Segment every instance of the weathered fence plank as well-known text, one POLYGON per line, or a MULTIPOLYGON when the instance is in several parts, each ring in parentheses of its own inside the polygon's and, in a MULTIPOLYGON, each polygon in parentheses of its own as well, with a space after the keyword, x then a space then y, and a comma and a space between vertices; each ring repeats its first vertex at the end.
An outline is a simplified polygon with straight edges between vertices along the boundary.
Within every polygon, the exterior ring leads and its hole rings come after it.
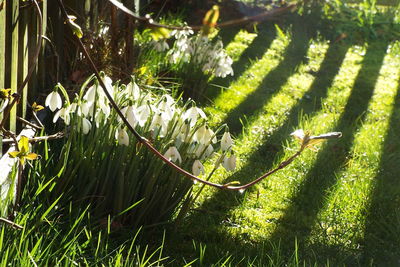
MULTIPOLYGON (((6 1, 1 1, 0 4, 0 60, 0 89, 5 87, 5 49, 6 27, 5 28, 6 22, 6 1)), ((2 144, 2 138, 0 135, 0 157, 2 154, 2 148, 1 150, 2 144)), ((2 114, 0 114, 0 122, 2 119, 2 114)))
MULTIPOLYGON (((10 76, 10 88, 13 93, 17 91, 18 83, 18 51, 19 43, 18 45, 19 31, 19 1, 11 1, 9 8, 6 9, 10 11, 10 16, 6 16, 10 18, 10 22, 7 26, 6 32, 8 30, 11 34, 11 60, 10 65, 11 63, 10 76)), ((9 130, 15 133, 16 129, 16 106, 14 105, 11 110, 9 117, 9 130)))

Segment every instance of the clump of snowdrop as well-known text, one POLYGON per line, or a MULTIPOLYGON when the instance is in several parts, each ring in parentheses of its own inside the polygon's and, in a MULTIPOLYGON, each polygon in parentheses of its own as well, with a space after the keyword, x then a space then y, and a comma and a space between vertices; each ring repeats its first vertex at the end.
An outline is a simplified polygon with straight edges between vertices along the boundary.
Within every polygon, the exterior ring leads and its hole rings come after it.
MULTIPOLYGON (((116 214, 133 204, 129 202, 120 207, 121 200, 114 200, 116 195, 138 201, 143 198, 152 201, 152 192, 149 188, 153 187, 157 194, 161 195, 159 204, 150 204, 153 208, 164 206, 164 202, 170 204, 169 212, 178 207, 184 197, 187 197, 193 184, 192 180, 182 177, 177 171, 161 161, 139 143, 111 106, 109 101, 96 79, 92 76, 83 85, 80 91, 72 100, 61 85, 57 85, 55 89, 48 97, 46 104, 55 112, 53 122, 63 122, 68 127, 67 134, 73 152, 75 147, 76 155, 68 158, 75 160, 78 167, 73 165, 71 169, 79 171, 71 173, 72 180, 79 179, 99 179, 99 184, 104 174, 112 176, 102 190, 91 181, 93 189, 85 189, 85 195, 96 196, 109 192, 108 201, 119 204, 107 204, 107 208, 113 209, 111 213, 116 214), (131 197, 132 192, 127 190, 131 190, 136 193, 131 197), (85 170, 89 165, 92 170, 85 170), (93 173, 89 177, 86 173, 93 173)), ((215 169, 222 165, 228 171, 234 171, 236 164, 236 157, 232 152, 233 142, 225 124, 214 131, 207 124, 207 117, 203 110, 195 105, 194 101, 190 100, 185 103, 182 99, 175 100, 167 93, 156 93, 140 88, 133 79, 127 86, 112 82, 110 78, 103 74, 103 80, 107 88, 107 92, 111 95, 130 125, 143 137, 152 142, 153 146, 159 150, 164 157, 196 176, 209 179, 203 163, 216 159, 220 163, 215 165, 215 169)), ((79 194, 78 199, 86 197, 79 194)), ((157 214, 153 209, 152 213, 157 214)))
POLYGON ((207 82, 212 76, 224 78, 230 75, 233 75, 232 60, 227 54, 224 48, 221 40, 212 40, 200 33, 195 33, 189 26, 184 30, 175 30, 170 33, 172 41, 170 46, 164 38, 157 41, 152 41, 154 49, 160 52, 166 53, 164 57, 168 60, 167 67, 173 70, 178 77, 182 78, 183 87, 187 96, 195 99, 202 95, 207 86, 207 82))
POLYGON ((183 62, 193 64, 207 74, 214 75, 217 77, 225 77, 228 75, 233 75, 233 70, 231 66, 233 61, 226 53, 223 47, 223 43, 219 40, 215 42, 212 41, 207 37, 201 34, 194 35, 194 33, 189 27, 188 29, 179 31, 177 30, 173 31, 171 35, 174 37, 175 41, 173 46, 168 52, 169 59, 171 63, 178 64, 183 62))

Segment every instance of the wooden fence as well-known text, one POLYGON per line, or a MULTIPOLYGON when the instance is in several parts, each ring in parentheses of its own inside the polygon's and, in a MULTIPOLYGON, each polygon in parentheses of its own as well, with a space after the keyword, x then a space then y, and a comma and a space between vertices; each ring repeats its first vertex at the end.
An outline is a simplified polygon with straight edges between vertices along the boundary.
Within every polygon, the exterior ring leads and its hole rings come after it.
MULTIPOLYGON (((24 2, 16 0, 0 0, 0 88, 10 88, 14 94, 27 76, 29 66, 31 66, 38 40, 39 26, 37 13, 34 6, 29 2, 24 2)), ((44 45, 39 57, 37 66, 33 71, 32 77, 22 90, 19 104, 15 105, 11 110, 9 119, 4 127, 13 132, 18 132, 21 128, 17 123, 17 116, 26 118, 28 96, 34 95, 37 88, 40 88, 44 79, 40 78, 45 74, 44 53, 44 45)), ((43 18, 42 29, 44 35, 46 31, 47 11, 48 0, 44 0, 40 2, 40 7, 43 18)))

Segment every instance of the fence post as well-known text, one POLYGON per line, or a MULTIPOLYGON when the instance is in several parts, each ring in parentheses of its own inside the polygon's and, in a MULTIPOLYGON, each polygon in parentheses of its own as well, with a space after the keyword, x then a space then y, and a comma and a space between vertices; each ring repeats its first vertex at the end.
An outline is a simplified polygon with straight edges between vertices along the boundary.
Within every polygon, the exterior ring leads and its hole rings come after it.
MULTIPOLYGON (((6 26, 6 1, 4 0, 0 2, 0 60, 1 58, 0 62, 0 89, 3 89, 5 86, 5 39, 6 35, 5 33, 6 29, 5 24, 6 26)), ((0 135, 0 158, 2 154, 2 138, 0 135)), ((0 114, 0 122, 2 118, 2 114, 0 114)))

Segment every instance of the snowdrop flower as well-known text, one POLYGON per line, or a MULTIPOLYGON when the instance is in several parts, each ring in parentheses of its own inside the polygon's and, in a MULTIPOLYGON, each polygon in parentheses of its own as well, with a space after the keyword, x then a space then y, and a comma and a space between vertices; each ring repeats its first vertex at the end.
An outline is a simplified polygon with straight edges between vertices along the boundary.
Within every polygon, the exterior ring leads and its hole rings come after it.
POLYGON ((159 131, 159 133, 161 136, 165 136, 167 132, 167 126, 163 118, 161 113, 158 114, 154 116, 150 126, 150 130, 154 132, 155 133, 159 131))
POLYGON ((236 167, 236 157, 233 153, 230 157, 226 157, 225 155, 223 162, 222 161, 222 165, 227 171, 231 171, 235 169, 236 167))
POLYGON ((65 124, 68 125, 70 124, 70 107, 72 106, 67 106, 69 107, 64 107, 57 111, 53 118, 53 123, 54 123, 61 117, 64 121, 65 124))
POLYGON ((176 139, 181 141, 187 143, 190 141, 190 134, 189 136, 190 130, 190 125, 188 121, 186 119, 184 123, 179 129, 178 128, 178 127, 176 128, 180 131, 178 133, 176 139))
POLYGON ((169 46, 165 39, 161 39, 163 40, 153 42, 154 47, 156 51, 161 52, 163 52, 169 49, 169 46))
POLYGON ((85 100, 90 103, 94 103, 96 95, 97 89, 97 85, 92 85, 86 92, 83 98, 85 100))
POLYGON ((228 75, 233 75, 233 71, 232 66, 233 60, 228 56, 224 54, 219 58, 218 63, 215 71, 215 75, 218 77, 220 77, 224 78, 228 75))
POLYGON ((126 87, 127 92, 132 96, 134 100, 135 100, 139 99, 140 95, 140 89, 136 83, 132 81, 132 82, 129 83, 126 87))
POLYGON ((181 163, 182 161, 182 159, 179 153, 179 152, 175 146, 171 146, 165 153, 164 156, 165 157, 169 160, 173 162, 179 161, 177 162, 181 163))
POLYGON ((129 137, 127 132, 124 128, 120 128, 116 130, 115 137, 117 140, 119 144, 127 146, 129 145, 129 137))
POLYGON ((205 159, 209 157, 213 154, 214 149, 212 145, 210 145, 212 144, 208 145, 203 155, 204 160, 205 159))
POLYGON ((188 36, 194 34, 193 30, 192 29, 192 28, 187 26, 184 30, 173 30, 171 33, 171 35, 175 37, 177 39, 188 36))
POLYGON ((135 110, 133 106, 130 106, 123 108, 121 111, 124 115, 129 123, 134 129, 138 123, 138 119, 136 118, 137 116, 135 110))
POLYGON ((188 119, 190 121, 190 125, 193 126, 196 124, 199 114, 202 118, 206 119, 207 117, 203 111, 199 108, 195 107, 191 107, 184 113, 183 118, 184 120, 188 119))
POLYGON ((222 151, 226 151, 231 148, 231 147, 233 143, 233 141, 231 137, 229 132, 227 131, 225 131, 221 139, 221 149, 222 151))
POLYGON ((195 154, 197 158, 200 158, 205 151, 206 150, 206 146, 203 144, 198 144, 198 145, 195 151, 195 154))
POLYGON ((110 77, 106 76, 103 79, 103 81, 109 94, 112 96, 114 96, 114 89, 112 85, 112 79, 110 77))
POLYGON ((194 140, 195 140, 200 143, 206 145, 210 143, 210 142, 215 143, 217 142, 217 139, 214 132, 208 127, 208 126, 204 125, 198 129, 194 135, 194 140))
POLYGON ((199 160, 195 160, 192 167, 192 171, 193 175, 197 176, 201 174, 205 174, 204 166, 202 164, 199 160))
POLYGON ((104 99, 99 99, 99 101, 97 102, 101 110, 107 118, 110 114, 111 112, 111 109, 108 103, 108 100, 104 99))
POLYGON ((81 114, 86 117, 87 116, 89 115, 90 109, 92 105, 92 104, 86 101, 84 101, 80 104, 79 109, 81 114))
POLYGON ((151 112, 151 109, 149 105, 145 104, 137 108, 136 113, 137 111, 137 117, 136 117, 140 126, 143 127, 147 121, 150 116, 151 112))
POLYGON ((83 117, 82 120, 82 130, 83 134, 86 134, 84 135, 88 134, 91 128, 91 124, 89 120, 83 117))
POLYGON ((62 101, 61 97, 57 91, 53 91, 47 96, 45 102, 45 106, 47 106, 49 107, 51 111, 55 111, 57 109, 61 109, 62 105, 62 101))
POLYGON ((174 109, 165 97, 158 106, 158 109, 163 112, 163 117, 168 121, 172 119, 174 115, 174 109))

